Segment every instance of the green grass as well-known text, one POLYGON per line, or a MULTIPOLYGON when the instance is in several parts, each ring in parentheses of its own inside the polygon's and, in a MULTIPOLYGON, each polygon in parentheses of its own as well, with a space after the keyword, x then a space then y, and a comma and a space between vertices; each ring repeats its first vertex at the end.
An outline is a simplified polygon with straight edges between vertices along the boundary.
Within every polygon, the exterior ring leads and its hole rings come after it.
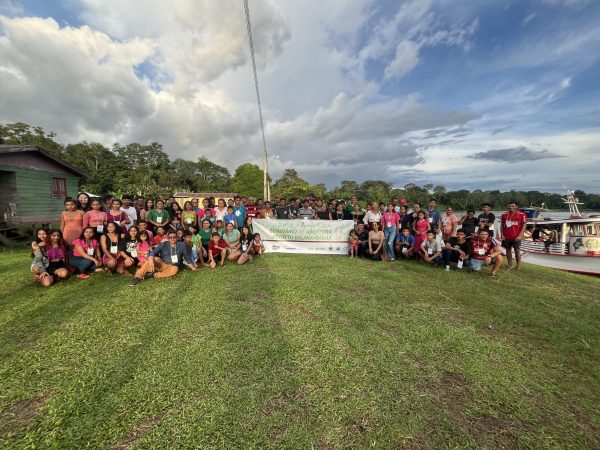
POLYGON ((600 448, 600 310, 600 279, 527 266, 520 272, 503 270, 498 281, 484 274, 449 273, 409 262, 379 263, 332 256, 269 255, 243 267, 228 266, 215 270, 185 271, 172 279, 149 281, 130 289, 127 278, 97 274, 86 280, 71 279, 45 290, 32 282, 27 251, 7 251, 0 254, 0 447, 6 448, 464 448, 600 448))

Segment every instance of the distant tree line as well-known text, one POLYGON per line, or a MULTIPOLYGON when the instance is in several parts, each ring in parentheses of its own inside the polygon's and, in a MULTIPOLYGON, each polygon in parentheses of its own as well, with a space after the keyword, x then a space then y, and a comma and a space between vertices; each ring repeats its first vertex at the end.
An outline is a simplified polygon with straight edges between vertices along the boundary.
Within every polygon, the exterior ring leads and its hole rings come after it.
MULTIPOLYGON (((150 197, 165 197, 177 191, 194 192, 235 192, 260 198, 263 192, 263 172, 256 164, 244 163, 237 167, 232 175, 228 168, 215 163, 202 156, 195 161, 178 158, 172 162, 161 144, 155 142, 145 145, 134 143, 123 145, 116 143, 110 148, 98 143, 84 141, 79 143, 63 145, 55 141, 56 134, 52 132, 47 133, 43 128, 21 123, 0 124, 0 142, 7 144, 24 144, 37 145, 78 168, 90 176, 80 181, 82 190, 100 195, 110 193, 118 196, 125 193, 150 197)), ((311 184, 302 178, 295 169, 286 169, 280 178, 271 183, 272 196, 278 195, 288 198, 302 198, 310 194, 322 199, 347 199, 354 195, 361 201, 387 202, 395 198, 426 204, 431 197, 436 198, 442 206, 450 205, 458 210, 477 208, 484 202, 488 202, 501 209, 511 200, 516 200, 523 206, 545 204, 548 209, 561 209, 565 207, 560 194, 532 191, 466 190, 449 191, 442 185, 427 184, 421 187, 411 182, 400 188, 381 180, 367 180, 361 183, 350 180, 343 181, 330 191, 324 183, 311 184)), ((600 195, 577 190, 576 194, 586 209, 600 209, 600 195)))

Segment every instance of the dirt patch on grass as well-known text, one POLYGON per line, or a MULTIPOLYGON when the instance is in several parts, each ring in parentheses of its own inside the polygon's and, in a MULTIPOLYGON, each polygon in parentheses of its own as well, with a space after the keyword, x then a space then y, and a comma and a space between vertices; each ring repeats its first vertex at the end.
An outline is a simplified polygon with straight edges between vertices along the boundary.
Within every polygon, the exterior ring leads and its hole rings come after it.
POLYGON ((295 313, 299 315, 304 319, 311 321, 317 321, 321 319, 317 316, 312 312, 305 308, 301 306, 293 305, 288 304, 281 307, 286 311, 295 313))
POLYGON ((261 409, 263 414, 267 415, 275 411, 283 410, 286 406, 302 400, 307 397, 310 392, 309 386, 304 385, 293 390, 283 392, 265 402, 261 409))
POLYGON ((107 450, 123 450, 131 447, 140 440, 161 420, 165 413, 161 413, 152 416, 138 423, 133 429, 129 430, 119 442, 107 447, 107 450))
POLYGON ((33 398, 24 400, 21 401, 9 408, 0 415, 0 435, 19 432, 35 421, 43 408, 51 398, 51 393, 42 393, 33 398))
MULTIPOLYGON (((507 420, 485 414, 478 416, 467 416, 464 411, 465 407, 474 402, 474 396, 472 390, 472 383, 461 374, 456 372, 444 371, 438 380, 428 386, 428 390, 433 392, 436 411, 444 411, 446 416, 454 425, 468 433, 479 445, 486 446, 492 444, 497 448, 511 449, 520 447, 516 436, 525 432, 526 425, 517 419, 507 420)), ((441 428, 452 425, 441 423, 433 419, 427 422, 426 432, 415 443, 416 447, 410 446, 406 448, 420 448, 428 439, 429 435, 434 434, 441 428)), ((452 434, 452 429, 447 431, 452 434)))
POLYGON ((349 436, 360 435, 366 433, 372 429, 374 425, 371 419, 366 416, 362 417, 354 420, 352 420, 346 424, 346 434, 349 436))

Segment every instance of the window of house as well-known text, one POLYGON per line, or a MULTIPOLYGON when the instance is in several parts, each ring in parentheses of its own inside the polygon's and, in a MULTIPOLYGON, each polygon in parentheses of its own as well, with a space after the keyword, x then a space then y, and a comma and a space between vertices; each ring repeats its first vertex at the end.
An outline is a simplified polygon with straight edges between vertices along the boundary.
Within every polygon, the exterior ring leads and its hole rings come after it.
POLYGON ((65 198, 67 195, 67 182, 65 178, 56 178, 52 177, 52 198, 65 198))

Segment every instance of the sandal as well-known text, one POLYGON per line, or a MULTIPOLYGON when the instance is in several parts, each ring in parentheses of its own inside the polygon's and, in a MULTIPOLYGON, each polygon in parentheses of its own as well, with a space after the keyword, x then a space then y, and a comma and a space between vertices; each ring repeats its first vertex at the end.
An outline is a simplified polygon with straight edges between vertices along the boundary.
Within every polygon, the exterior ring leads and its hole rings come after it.
POLYGON ((491 277, 497 277, 497 273, 494 271, 491 272, 491 277))

